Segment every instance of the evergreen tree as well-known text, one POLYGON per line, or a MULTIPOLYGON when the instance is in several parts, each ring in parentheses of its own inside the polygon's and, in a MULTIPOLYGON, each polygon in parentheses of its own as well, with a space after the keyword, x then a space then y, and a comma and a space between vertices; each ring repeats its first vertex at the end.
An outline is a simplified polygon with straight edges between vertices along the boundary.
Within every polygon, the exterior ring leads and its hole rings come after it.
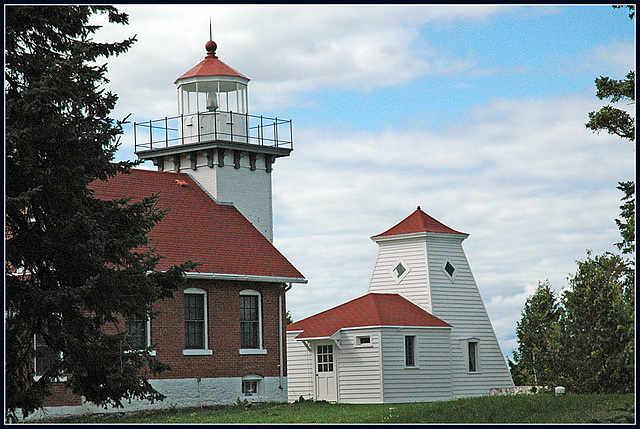
POLYGON ((576 392, 617 393, 633 392, 634 386, 634 340, 634 294, 635 272, 621 269, 621 257, 608 253, 593 258, 589 252, 585 262, 578 262, 578 271, 570 280, 571 289, 564 292, 562 299, 565 315, 565 322, 566 331, 563 337, 563 358, 567 366, 565 373, 567 387, 576 392))
POLYGON ((521 320, 517 323, 516 330, 518 341, 518 349, 513 352, 514 361, 508 360, 515 385, 553 386, 558 378, 558 350, 561 309, 558 304, 558 300, 549 282, 545 281, 539 283, 534 294, 526 300, 521 320))
POLYGON ((164 398, 149 383, 143 373, 162 371, 166 366, 152 358, 147 351, 127 352, 128 334, 122 330, 121 317, 144 318, 151 314, 153 301, 170 296, 192 264, 186 263, 162 273, 146 274, 153 271, 159 259, 148 249, 146 235, 164 214, 156 208, 157 197, 151 196, 139 202, 97 200, 87 186, 92 182, 128 172, 135 162, 113 162, 123 124, 108 117, 118 97, 106 90, 106 64, 100 64, 101 59, 127 52, 136 37, 113 43, 96 43, 90 38, 99 28, 88 23, 94 13, 108 14, 110 23, 128 24, 128 16, 109 6, 5 6, 5 157, 6 166, 5 223, 6 227, 5 292, 5 419, 16 420, 19 410, 24 417, 41 407, 52 383, 62 374, 65 385, 75 393, 98 405, 122 406, 122 401, 133 398, 155 400, 164 398), (55 356, 51 368, 38 379, 34 380, 35 337, 43 340, 55 356))

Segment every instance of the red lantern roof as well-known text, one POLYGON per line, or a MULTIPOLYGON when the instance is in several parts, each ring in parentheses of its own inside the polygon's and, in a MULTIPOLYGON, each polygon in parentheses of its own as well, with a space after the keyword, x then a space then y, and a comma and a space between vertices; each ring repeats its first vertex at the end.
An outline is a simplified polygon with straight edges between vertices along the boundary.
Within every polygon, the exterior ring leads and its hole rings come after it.
POLYGON ((207 54, 204 60, 178 78, 176 81, 190 77, 203 76, 226 76, 239 77, 248 81, 248 78, 219 60, 215 53, 217 46, 215 42, 210 40, 205 45, 205 47, 207 54))

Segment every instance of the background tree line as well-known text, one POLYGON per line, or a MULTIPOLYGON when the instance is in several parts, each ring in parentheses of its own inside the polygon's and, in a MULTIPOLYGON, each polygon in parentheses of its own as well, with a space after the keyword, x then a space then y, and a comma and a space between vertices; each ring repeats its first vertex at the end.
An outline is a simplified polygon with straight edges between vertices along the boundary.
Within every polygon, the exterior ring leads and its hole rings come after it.
MULTIPOLYGON (((548 281, 540 282, 534 294, 526 300, 522 316, 516 327, 518 347, 509 363, 515 385, 564 386, 573 392, 622 393, 635 391, 635 332, 634 328, 635 306, 635 181, 619 182, 617 188, 623 192, 620 219, 615 220, 622 238, 616 245, 620 253, 605 252, 601 255, 594 255, 588 250, 585 261, 577 261, 577 272, 569 278, 569 288, 557 297, 548 281)), ((595 112, 590 112, 587 127, 595 132, 604 131, 635 142, 635 119, 624 110, 608 105, 595 112)), ((595 80, 598 98, 613 103, 635 104, 635 71, 630 71, 624 79, 616 80, 601 76, 595 80)), ((628 6, 630 19, 634 18, 636 6, 628 6)))

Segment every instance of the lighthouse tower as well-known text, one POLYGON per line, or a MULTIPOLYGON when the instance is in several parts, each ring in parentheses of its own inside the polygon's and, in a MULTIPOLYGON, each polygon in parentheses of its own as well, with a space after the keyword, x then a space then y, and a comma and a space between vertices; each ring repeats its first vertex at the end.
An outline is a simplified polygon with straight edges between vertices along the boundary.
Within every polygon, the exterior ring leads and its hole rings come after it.
POLYGON ((248 107, 248 78, 221 61, 216 54, 217 44, 210 39, 205 45, 206 55, 204 60, 176 79, 178 107, 178 116, 134 124, 135 151, 138 158, 152 160, 160 171, 186 172, 219 203, 232 203, 269 241, 273 241, 272 184, 271 177, 273 164, 278 157, 289 156, 293 149, 291 120, 250 115, 248 107))

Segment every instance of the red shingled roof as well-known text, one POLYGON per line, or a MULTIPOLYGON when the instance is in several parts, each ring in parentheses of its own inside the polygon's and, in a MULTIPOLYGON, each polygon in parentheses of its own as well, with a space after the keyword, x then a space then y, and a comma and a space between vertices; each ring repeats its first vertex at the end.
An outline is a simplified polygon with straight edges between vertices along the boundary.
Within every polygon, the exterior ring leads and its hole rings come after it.
POLYGON ((413 233, 427 232, 459 234, 467 235, 464 233, 456 231, 436 220, 424 212, 418 207, 413 213, 396 225, 384 232, 373 237, 379 237, 413 233))
POLYGON ((215 42, 209 41, 205 46, 207 54, 204 60, 178 78, 176 81, 185 78, 199 76, 229 76, 240 77, 249 80, 248 78, 219 60, 215 54, 216 47, 215 42))
POLYGON ((261 276, 303 279, 303 275, 233 206, 217 204, 188 174, 132 169, 130 174, 119 174, 106 182, 96 181, 89 187, 94 190, 96 197, 103 199, 119 199, 125 197, 138 201, 144 197, 159 194, 158 206, 163 209, 168 208, 168 212, 149 234, 150 245, 157 247, 157 252, 162 258, 156 269, 165 270, 175 264, 189 260, 202 263, 196 270, 201 273, 261 276))
POLYGON ((339 330, 344 328, 374 326, 436 327, 451 327, 451 325, 436 317, 414 304, 398 294, 378 293, 369 293, 365 295, 333 308, 293 323, 287 326, 287 331, 304 331, 295 338, 323 338, 331 336, 339 330))

